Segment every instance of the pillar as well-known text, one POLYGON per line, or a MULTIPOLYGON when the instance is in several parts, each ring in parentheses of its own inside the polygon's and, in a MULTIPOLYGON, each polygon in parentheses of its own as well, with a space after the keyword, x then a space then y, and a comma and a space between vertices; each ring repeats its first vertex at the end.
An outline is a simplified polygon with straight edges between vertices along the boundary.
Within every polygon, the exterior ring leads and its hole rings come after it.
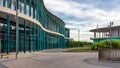
MULTIPOLYGON (((24 53, 26 53, 26 21, 24 19, 24 53)), ((24 14, 26 14, 26 0, 24 0, 24 14)))
POLYGON ((26 0, 24 0, 24 14, 26 14, 26 0))
POLYGON ((33 17, 35 20, 35 0, 33 2, 33 17))
POLYGON ((39 46, 38 51, 40 51, 40 27, 38 25, 38 48, 39 46))
POLYGON ((7 0, 7 8, 11 8, 11 1, 9 0, 7 0))
MULTIPOLYGON (((7 54, 9 54, 10 50, 10 14, 8 14, 7 17, 7 54)), ((10 0, 7 0, 7 8, 11 8, 11 4, 10 0)))
POLYGON ((33 51, 32 50, 32 46, 31 42, 32 38, 31 34, 32 32, 32 22, 29 22, 29 28, 30 26, 29 31, 29 49, 30 47, 29 52, 33 51))
POLYGON ((38 26, 36 24, 36 50, 37 52, 39 47, 38 46, 38 26))
POLYGON ((96 32, 94 32, 94 38, 96 38, 96 32))
POLYGON ((7 54, 9 54, 10 50, 10 15, 8 13, 7 18, 7 54))
POLYGON ((99 38, 101 38, 101 33, 99 31, 99 38))
POLYGON ((104 33, 105 32, 102 32, 102 38, 105 38, 103 37, 104 33))
POLYGON ((24 20, 24 53, 26 53, 26 20, 24 20))
POLYGON ((31 16, 31 12, 32 0, 29 0, 29 16, 31 16))
POLYGON ((35 53, 36 49, 36 24, 32 25, 34 26, 33 29, 33 50, 35 53))

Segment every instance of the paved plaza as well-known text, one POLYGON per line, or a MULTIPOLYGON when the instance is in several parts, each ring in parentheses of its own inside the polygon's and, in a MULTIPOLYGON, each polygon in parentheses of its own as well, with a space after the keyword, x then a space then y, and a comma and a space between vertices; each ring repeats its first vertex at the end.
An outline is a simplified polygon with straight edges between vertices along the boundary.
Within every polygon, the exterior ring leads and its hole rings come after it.
POLYGON ((16 61, 15 56, 14 54, 9 56, 11 57, 7 59, 0 59, 0 68, 120 68, 120 67, 119 63, 110 63, 97 61, 97 57, 98 53, 96 52, 84 52, 74 53, 70 53, 54 52, 41 52, 37 53, 29 53, 23 54, 25 53, 21 53, 18 55, 18 59, 16 61))

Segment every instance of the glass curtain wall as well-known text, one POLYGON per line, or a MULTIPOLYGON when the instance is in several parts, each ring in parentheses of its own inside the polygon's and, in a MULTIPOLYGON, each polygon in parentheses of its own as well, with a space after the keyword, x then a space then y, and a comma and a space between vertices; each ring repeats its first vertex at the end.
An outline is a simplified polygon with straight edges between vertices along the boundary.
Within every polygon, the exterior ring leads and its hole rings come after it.
MULTIPOLYGON (((19 36, 18 34, 19 40, 19 51, 22 52, 26 53, 26 51, 32 52, 39 51, 47 49, 58 48, 63 48, 67 47, 69 45, 65 46, 67 45, 65 44, 69 42, 65 42, 65 37, 58 35, 46 32, 39 26, 33 22, 32 22, 28 20, 22 19, 24 18, 19 18, 18 21, 19 25, 18 30, 19 28, 19 36)), ((69 37, 69 32, 67 32, 67 35, 64 34, 66 34, 65 25, 63 21, 59 18, 52 14, 46 9, 44 5, 43 0, 0 0, 0 6, 14 10, 18 9, 19 13, 21 13, 33 18, 42 24, 42 26, 48 30, 49 30, 60 33, 64 35, 67 37, 69 37), (19 5, 18 6, 18 7, 15 6, 19 5), (16 4, 17 3, 19 4, 16 4)), ((0 40, 2 48, 2 52, 5 52, 9 54, 11 52, 15 51, 16 41, 16 22, 14 21, 12 21, 13 15, 7 14, 6 13, 5 19, 3 16, 3 19, 0 11, 0 40)))

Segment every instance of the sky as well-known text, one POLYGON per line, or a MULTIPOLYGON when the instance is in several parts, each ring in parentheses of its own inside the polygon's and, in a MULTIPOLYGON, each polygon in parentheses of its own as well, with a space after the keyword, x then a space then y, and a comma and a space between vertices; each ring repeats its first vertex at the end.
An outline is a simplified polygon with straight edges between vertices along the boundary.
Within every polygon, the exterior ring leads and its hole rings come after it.
POLYGON ((113 27, 114 26, 119 26, 120 24, 120 0, 44 0, 45 5, 48 10, 52 13, 60 18, 64 21, 66 25, 64 26, 70 29, 70 38, 73 38, 76 42, 78 39, 78 30, 80 30, 80 40, 83 41, 93 41, 89 39, 91 38, 91 36, 92 38, 94 34, 90 32, 88 31, 92 29, 96 29, 96 28, 98 24, 98 28, 107 27, 108 27, 110 21, 113 21, 114 23, 113 27))

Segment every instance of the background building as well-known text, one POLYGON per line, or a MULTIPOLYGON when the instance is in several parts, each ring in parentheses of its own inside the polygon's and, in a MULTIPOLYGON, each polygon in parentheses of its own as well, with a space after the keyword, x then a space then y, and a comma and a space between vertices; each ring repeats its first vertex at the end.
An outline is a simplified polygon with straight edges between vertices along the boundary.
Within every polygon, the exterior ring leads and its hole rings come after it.
POLYGON ((94 38, 91 38, 91 41, 92 39, 94 43, 103 41, 112 39, 113 40, 120 40, 120 26, 113 26, 112 28, 111 26, 111 30, 110 32, 110 28, 107 27, 103 28, 94 29, 90 30, 90 32, 94 32, 94 38))
POLYGON ((27 51, 31 52, 34 51, 39 51, 47 49, 56 48, 64 48, 69 47, 69 29, 67 28, 65 28, 65 24, 61 19, 56 16, 52 14, 46 9, 44 5, 43 0, 0 0, 0 39, 1 51, 9 54, 10 52, 15 51, 16 45, 16 10, 18 10, 18 25, 19 23, 18 30, 18 37, 19 43, 18 47, 19 51, 23 51, 25 53, 27 51))

